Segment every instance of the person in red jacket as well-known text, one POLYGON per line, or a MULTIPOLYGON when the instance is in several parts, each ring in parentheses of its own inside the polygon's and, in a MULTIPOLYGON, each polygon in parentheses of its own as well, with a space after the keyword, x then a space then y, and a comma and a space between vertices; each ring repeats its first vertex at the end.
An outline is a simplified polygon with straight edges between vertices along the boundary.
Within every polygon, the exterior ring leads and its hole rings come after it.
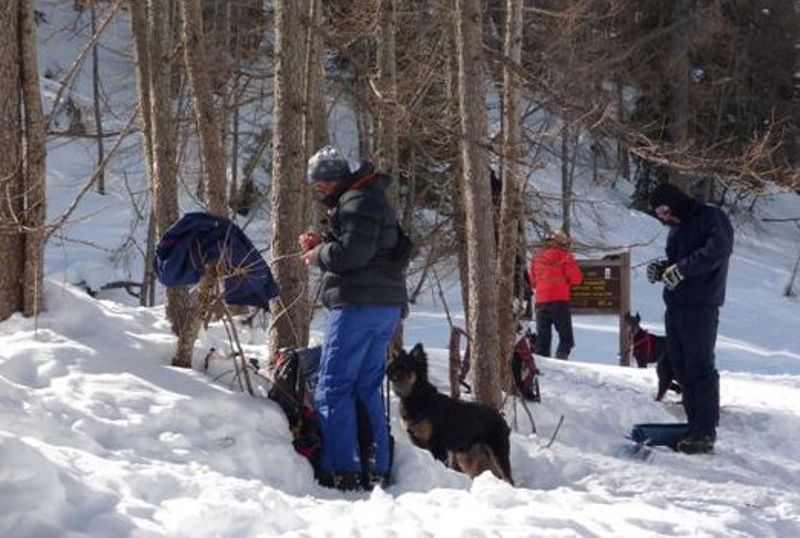
POLYGON ((571 287, 582 283, 583 276, 573 256, 569 251, 570 237, 562 230, 558 229, 547 238, 543 247, 530 262, 529 275, 535 298, 536 329, 537 335, 534 353, 539 355, 550 356, 553 324, 558 332, 559 342, 556 351, 556 358, 567 360, 574 345, 570 305, 570 297, 571 287))

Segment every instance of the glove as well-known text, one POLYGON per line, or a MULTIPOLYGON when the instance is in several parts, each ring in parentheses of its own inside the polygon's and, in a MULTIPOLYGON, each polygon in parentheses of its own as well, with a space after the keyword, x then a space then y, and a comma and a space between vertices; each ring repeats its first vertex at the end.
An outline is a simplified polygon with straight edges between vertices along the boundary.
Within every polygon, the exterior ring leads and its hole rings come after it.
POLYGON ((674 290, 680 283, 684 278, 679 269, 676 263, 666 268, 663 273, 663 279, 665 286, 668 290, 674 290))
POLYGON ((303 252, 305 253, 311 250, 315 247, 324 241, 320 235, 313 232, 307 232, 302 234, 298 238, 298 242, 303 252))
POLYGON ((650 263, 647 267, 647 278, 650 283, 654 283, 662 280, 665 269, 667 266, 667 262, 664 260, 658 260, 650 263))

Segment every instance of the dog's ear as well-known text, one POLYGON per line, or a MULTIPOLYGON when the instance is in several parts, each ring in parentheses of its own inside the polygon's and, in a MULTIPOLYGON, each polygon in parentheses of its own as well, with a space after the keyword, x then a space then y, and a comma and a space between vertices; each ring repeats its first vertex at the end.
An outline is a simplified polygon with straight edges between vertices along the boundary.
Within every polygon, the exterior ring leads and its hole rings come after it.
POLYGON ((641 319, 639 312, 637 310, 636 314, 633 319, 634 319, 635 322, 638 323, 642 320, 641 319))
POLYGON ((402 347, 398 345, 399 346, 392 346, 391 345, 387 363, 391 363, 398 359, 400 359, 405 353, 402 347))
POLYGON ((422 343, 417 343, 412 349, 410 353, 411 358, 416 361, 425 362, 426 358, 425 352, 422 343))

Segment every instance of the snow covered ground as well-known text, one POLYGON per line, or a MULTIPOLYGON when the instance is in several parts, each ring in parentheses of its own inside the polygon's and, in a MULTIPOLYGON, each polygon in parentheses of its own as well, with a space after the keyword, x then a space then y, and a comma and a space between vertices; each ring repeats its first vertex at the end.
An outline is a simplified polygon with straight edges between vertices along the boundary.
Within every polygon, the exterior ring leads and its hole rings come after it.
MULTIPOLYGON (((50 281, 47 288, 48 312, 35 321, 15 317, 0 326, 0 536, 531 536, 798 536, 800 527, 800 376, 723 371, 720 440, 713 456, 687 456, 660 449, 645 463, 622 455, 623 436, 634 422, 673 421, 681 415, 676 402, 653 402, 654 371, 597 364, 540 359, 543 402, 532 407, 539 433, 533 436, 523 410, 516 409, 517 432, 512 437, 512 466, 518 486, 513 488, 487 474, 473 481, 449 470, 409 444, 394 415, 397 456, 394 485, 384 491, 345 494, 316 486, 305 460, 293 452, 285 419, 275 403, 233 391, 200 372, 169 368, 172 340, 161 310, 125 306, 91 298, 81 290, 50 281), (551 448, 545 447, 561 414, 565 420, 551 448)), ((412 317, 407 342, 416 342, 415 324, 430 326, 440 312, 431 305, 412 317)), ((434 380, 444 387, 446 353, 430 344, 434 380)), ((257 330, 243 333, 249 353, 264 356, 263 334, 257 330)), ((196 353, 223 342, 220 329, 206 333, 196 353)), ((212 373, 229 369, 227 358, 212 359, 212 373)), ((505 409, 509 422, 516 416, 511 404, 505 409)), ((579 329, 578 338, 592 334, 579 329)))
MULTIPOLYGON (((133 137, 108 176, 109 195, 88 194, 61 235, 53 237, 46 253, 46 312, 33 321, 16 316, 0 324, 0 537, 300 536, 717 536, 800 537, 800 310, 797 299, 781 296, 800 248, 800 229, 792 223, 738 222, 726 305, 722 309, 717 354, 721 371, 722 413, 717 446, 713 456, 688 456, 658 449, 646 463, 623 455, 624 437, 633 423, 682 421, 678 400, 654 403, 655 371, 617 367, 617 321, 610 317, 575 317, 577 347, 569 363, 540 358, 542 402, 531 407, 539 433, 533 434, 524 410, 509 403, 504 414, 517 427, 512 439, 512 466, 517 484, 514 488, 485 474, 474 481, 448 470, 408 442, 392 407, 397 450, 393 486, 370 493, 341 493, 316 486, 308 463, 294 452, 284 416, 274 402, 244 395, 230 386, 230 361, 217 354, 204 374, 202 360, 210 347, 226 350, 224 331, 215 325, 197 343, 194 371, 169 367, 174 342, 162 308, 139 308, 122 291, 103 292, 97 300, 70 284, 84 280, 92 286, 140 274, 141 262, 134 248, 118 249, 130 231, 131 199, 142 195, 141 165, 133 137), (547 446, 561 416, 565 419, 551 447, 547 446)), ((633 260, 633 304, 649 329, 663 331, 660 289, 647 283, 640 264, 662 253, 666 230, 651 218, 626 208, 629 184, 607 192, 578 177, 574 234, 580 242, 630 246, 633 260)), ((93 169, 95 147, 88 141, 69 142, 56 138, 48 155, 48 218, 60 215, 93 169)), ((434 291, 424 292, 406 324, 406 345, 423 342, 430 356, 433 380, 445 390, 448 329, 444 306, 434 291)), ((69 3, 46 0, 36 3, 48 13, 50 24, 40 27, 41 69, 68 65, 85 41, 64 39, 64 29, 85 28, 87 18, 76 24, 69 3)), ((125 16, 111 27, 100 56, 108 74, 107 89, 121 109, 132 99, 131 57, 117 45, 128 38, 125 16)), ((758 203, 758 217, 798 216, 800 198, 783 194, 758 203)), ((267 354, 263 328, 239 328, 248 354, 264 360, 267 354)), ((558 192, 557 170, 545 169, 532 176, 537 190, 558 192)), ((457 323, 464 324, 455 282, 446 282, 445 297, 457 323)), ((80 75, 75 98, 89 104, 85 75, 80 75)), ((266 233, 248 230, 255 242, 263 245, 266 233)), ((51 82, 43 82, 46 100, 54 94, 51 82)), ((141 226, 132 236, 142 241, 141 226)))

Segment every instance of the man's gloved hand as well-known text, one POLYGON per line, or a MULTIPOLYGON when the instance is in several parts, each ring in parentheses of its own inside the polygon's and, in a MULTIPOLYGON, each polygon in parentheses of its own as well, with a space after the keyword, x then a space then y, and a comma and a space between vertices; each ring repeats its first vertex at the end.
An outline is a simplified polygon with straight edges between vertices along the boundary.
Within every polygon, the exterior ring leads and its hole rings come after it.
POLYGON ((318 234, 314 232, 309 231, 300 235, 298 238, 298 242, 304 254, 305 253, 311 250, 315 247, 323 242, 323 238, 318 234))
POLYGON ((663 279, 665 286, 668 290, 674 290, 680 283, 684 278, 679 269, 676 263, 666 268, 663 273, 663 279))
POLYGON ((668 264, 666 260, 658 260, 650 263, 647 267, 647 278, 650 283, 654 283, 662 280, 665 270, 668 264))

